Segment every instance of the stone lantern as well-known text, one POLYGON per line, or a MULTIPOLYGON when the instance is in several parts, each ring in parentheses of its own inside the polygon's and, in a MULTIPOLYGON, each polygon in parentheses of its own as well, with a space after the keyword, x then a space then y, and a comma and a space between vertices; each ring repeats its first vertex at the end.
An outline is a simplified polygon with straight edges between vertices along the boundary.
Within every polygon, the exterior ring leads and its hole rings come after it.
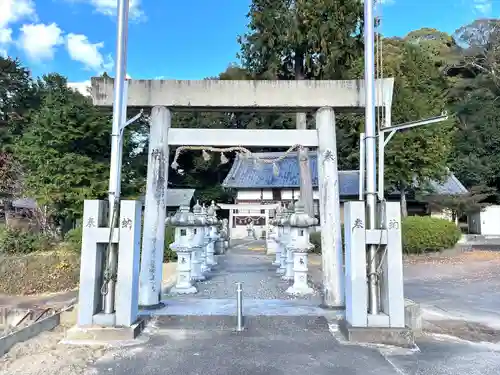
POLYGON ((175 238, 174 243, 170 245, 170 248, 177 253, 177 276, 176 285, 171 289, 170 293, 181 294, 192 294, 197 292, 197 288, 193 286, 191 278, 191 259, 192 253, 196 246, 194 243, 194 238, 197 231, 195 225, 195 218, 194 214, 190 212, 188 206, 183 205, 175 215, 169 218, 168 223, 175 227, 175 238))
POLYGON ((203 273, 207 272, 211 270, 208 264, 207 259, 208 250, 208 246, 210 242, 210 227, 212 220, 212 218, 208 216, 207 208, 206 208, 205 204, 203 204, 202 209, 202 214, 203 214, 205 218, 204 237, 202 257, 202 263, 201 267, 203 273))
POLYGON ((282 219, 283 229, 283 236, 284 240, 282 241, 283 245, 282 249, 281 260, 282 264, 284 263, 285 272, 282 277, 282 280, 291 281, 293 280, 293 254, 288 246, 292 238, 292 233, 290 223, 290 218, 293 214, 295 209, 292 201, 287 208, 286 214, 284 219, 282 219))
POLYGON ((281 248, 279 243, 282 227, 280 226, 280 222, 283 212, 283 208, 280 204, 276 209, 275 213, 275 217, 270 224, 274 227, 270 232, 270 240, 274 243, 275 255, 275 259, 272 264, 272 265, 276 266, 280 266, 281 248))
POLYGON ((217 227, 218 221, 216 215, 216 208, 215 203, 216 202, 212 201, 210 206, 207 211, 207 216, 211 219, 209 225, 210 225, 209 236, 210 240, 207 247, 207 265, 210 267, 217 265, 217 262, 215 258, 215 242, 218 240, 219 236, 217 232, 217 227))
POLYGON ((224 241, 224 253, 229 247, 229 222, 226 218, 222 220, 222 229, 224 241))
POLYGON ((224 252, 224 237, 222 229, 222 220, 218 219, 217 222, 217 227, 216 225, 218 237, 215 243, 215 246, 214 251, 215 255, 222 255, 224 252))
POLYGON ((202 271, 202 265, 205 255, 205 249, 204 238, 206 222, 206 216, 202 213, 202 208, 198 201, 197 201, 193 209, 195 220, 194 248, 191 259, 191 279, 194 281, 202 281, 206 279, 202 271))
POLYGON ((286 293, 293 295, 305 295, 314 293, 314 290, 308 286, 307 280, 308 266, 308 253, 315 247, 309 242, 310 234, 310 228, 317 225, 317 219, 311 217, 305 213, 305 208, 302 202, 299 201, 295 206, 294 212, 289 218, 289 222, 291 230, 291 238, 286 250, 293 255, 292 267, 294 284, 287 289, 286 293))
POLYGON ((288 218, 290 214, 287 207, 283 207, 281 217, 278 224, 280 228, 279 244, 280 248, 280 259, 279 257, 280 264, 277 270, 277 274, 284 275, 286 270, 286 246, 288 241, 289 233, 288 218))

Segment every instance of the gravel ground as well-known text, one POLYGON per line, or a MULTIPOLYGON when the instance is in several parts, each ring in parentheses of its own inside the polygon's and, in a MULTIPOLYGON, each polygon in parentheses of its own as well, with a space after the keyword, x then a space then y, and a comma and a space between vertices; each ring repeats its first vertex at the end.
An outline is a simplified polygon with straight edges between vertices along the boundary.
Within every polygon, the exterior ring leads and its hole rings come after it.
MULTIPOLYGON (((271 265, 275 255, 266 255, 261 241, 254 241, 249 247, 243 246, 236 246, 231 249, 224 255, 218 257, 217 264, 208 276, 206 281, 195 283, 199 293, 188 298, 204 298, 219 299, 234 298, 235 294, 236 283, 242 281, 245 299, 260 299, 273 300, 277 299, 286 300, 302 300, 319 305, 321 302, 321 295, 317 292, 313 295, 301 297, 295 297, 287 295, 285 291, 290 285, 290 283, 282 280, 276 273, 277 267, 271 265)), ((178 299, 187 298, 182 296, 172 296, 168 295, 167 299, 173 298, 178 299)))
POLYGON ((90 347, 84 346, 80 347, 63 345, 58 343, 64 338, 65 328, 61 326, 50 332, 45 332, 30 340, 16 345, 6 354, 0 358, 0 375, 79 375, 84 374, 87 366, 103 355, 107 350, 101 347, 90 347))

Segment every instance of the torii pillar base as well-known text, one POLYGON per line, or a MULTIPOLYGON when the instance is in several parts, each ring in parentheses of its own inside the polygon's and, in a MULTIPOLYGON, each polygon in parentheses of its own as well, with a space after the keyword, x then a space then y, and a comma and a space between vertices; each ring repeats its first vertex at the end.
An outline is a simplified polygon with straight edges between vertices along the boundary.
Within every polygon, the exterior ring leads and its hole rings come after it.
POLYGON ((379 207, 383 224, 382 229, 366 229, 365 221, 366 215, 365 203, 361 201, 345 202, 344 211, 345 266, 345 273, 346 317, 338 327, 347 340, 355 342, 384 344, 405 347, 414 347, 414 334, 405 321, 405 305, 403 289, 403 274, 400 206, 398 202, 382 202, 379 207), (368 297, 367 274, 368 249, 370 245, 375 245, 380 249, 376 260, 382 271, 379 281, 379 311, 376 315, 368 313, 368 297))
POLYGON ((64 342, 68 343, 89 344, 119 342, 136 338, 145 327, 145 319, 139 315, 138 304, 138 287, 142 204, 138 201, 121 201, 119 226, 114 229, 110 237, 110 228, 106 225, 109 207, 106 201, 86 200, 84 206, 82 243, 78 313, 76 326, 68 330, 64 342), (118 244, 118 258, 115 303, 115 311, 111 314, 105 314, 102 310, 102 297, 101 293, 105 248, 111 239, 111 243, 118 244))

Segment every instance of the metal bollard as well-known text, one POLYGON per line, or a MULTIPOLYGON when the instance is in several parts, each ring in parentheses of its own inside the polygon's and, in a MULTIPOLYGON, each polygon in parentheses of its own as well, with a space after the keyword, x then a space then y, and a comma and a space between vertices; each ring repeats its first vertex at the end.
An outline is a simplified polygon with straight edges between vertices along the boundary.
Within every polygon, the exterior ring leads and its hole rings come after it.
POLYGON ((243 283, 240 282, 236 283, 237 305, 237 326, 236 331, 240 332, 244 330, 243 323, 243 305, 242 288, 242 284, 243 283))

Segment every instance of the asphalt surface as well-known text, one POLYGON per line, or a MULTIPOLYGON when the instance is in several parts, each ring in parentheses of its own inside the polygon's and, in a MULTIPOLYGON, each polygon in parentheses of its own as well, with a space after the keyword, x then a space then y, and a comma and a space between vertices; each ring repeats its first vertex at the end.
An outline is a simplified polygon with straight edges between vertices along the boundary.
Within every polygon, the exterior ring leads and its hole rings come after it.
MULTIPOLYGON (((500 373, 500 348, 498 344, 462 340, 447 336, 463 328, 459 320, 456 325, 429 332, 417 340, 418 349, 413 350, 376 346, 353 345, 345 342, 338 332, 335 321, 322 315, 315 310, 308 315, 297 307, 291 308, 290 303, 304 307, 317 305, 320 294, 295 300, 283 293, 288 285, 274 274, 275 268, 268 266, 273 259, 262 252, 239 247, 220 257, 218 266, 207 281, 196 284, 200 292, 194 296, 168 297, 166 313, 154 317, 142 337, 143 344, 111 350, 86 369, 85 375, 155 375, 199 374, 208 375, 292 375, 296 374, 333 375, 370 374, 391 375, 487 375, 500 373), (260 310, 271 304, 285 304, 296 313, 289 316, 278 315, 286 309, 281 308, 275 315, 261 316, 258 312, 246 317, 244 332, 235 332, 233 320, 224 315, 225 307, 210 307, 214 310, 205 310, 212 300, 216 306, 234 297, 234 284, 238 281, 243 282, 245 297, 254 301, 260 301, 260 310), (191 313, 190 319, 176 319, 168 314, 168 300, 171 307, 190 303, 194 304, 196 299, 203 308, 191 313)), ((500 301, 500 290, 494 268, 487 272, 482 270, 455 272, 447 265, 424 266, 406 272, 406 290, 409 297, 423 303, 429 311, 442 311, 442 322, 451 322, 445 316, 467 307, 463 313, 480 320, 479 315, 490 313, 490 323, 494 322, 500 301)), ((493 342, 498 338, 489 331, 487 337, 493 342)))
POLYGON ((376 350, 369 348, 345 346, 338 343, 329 332, 325 318, 299 317, 261 317, 253 319, 245 332, 238 333, 231 330, 207 329, 169 329, 168 323, 164 324, 161 317, 156 323, 156 328, 150 329, 151 339, 144 346, 110 354, 98 361, 87 375, 120 375, 125 374, 148 375, 176 375, 181 374, 226 375, 282 375, 286 374, 345 375, 363 374, 392 375, 398 374, 391 364, 376 350))

